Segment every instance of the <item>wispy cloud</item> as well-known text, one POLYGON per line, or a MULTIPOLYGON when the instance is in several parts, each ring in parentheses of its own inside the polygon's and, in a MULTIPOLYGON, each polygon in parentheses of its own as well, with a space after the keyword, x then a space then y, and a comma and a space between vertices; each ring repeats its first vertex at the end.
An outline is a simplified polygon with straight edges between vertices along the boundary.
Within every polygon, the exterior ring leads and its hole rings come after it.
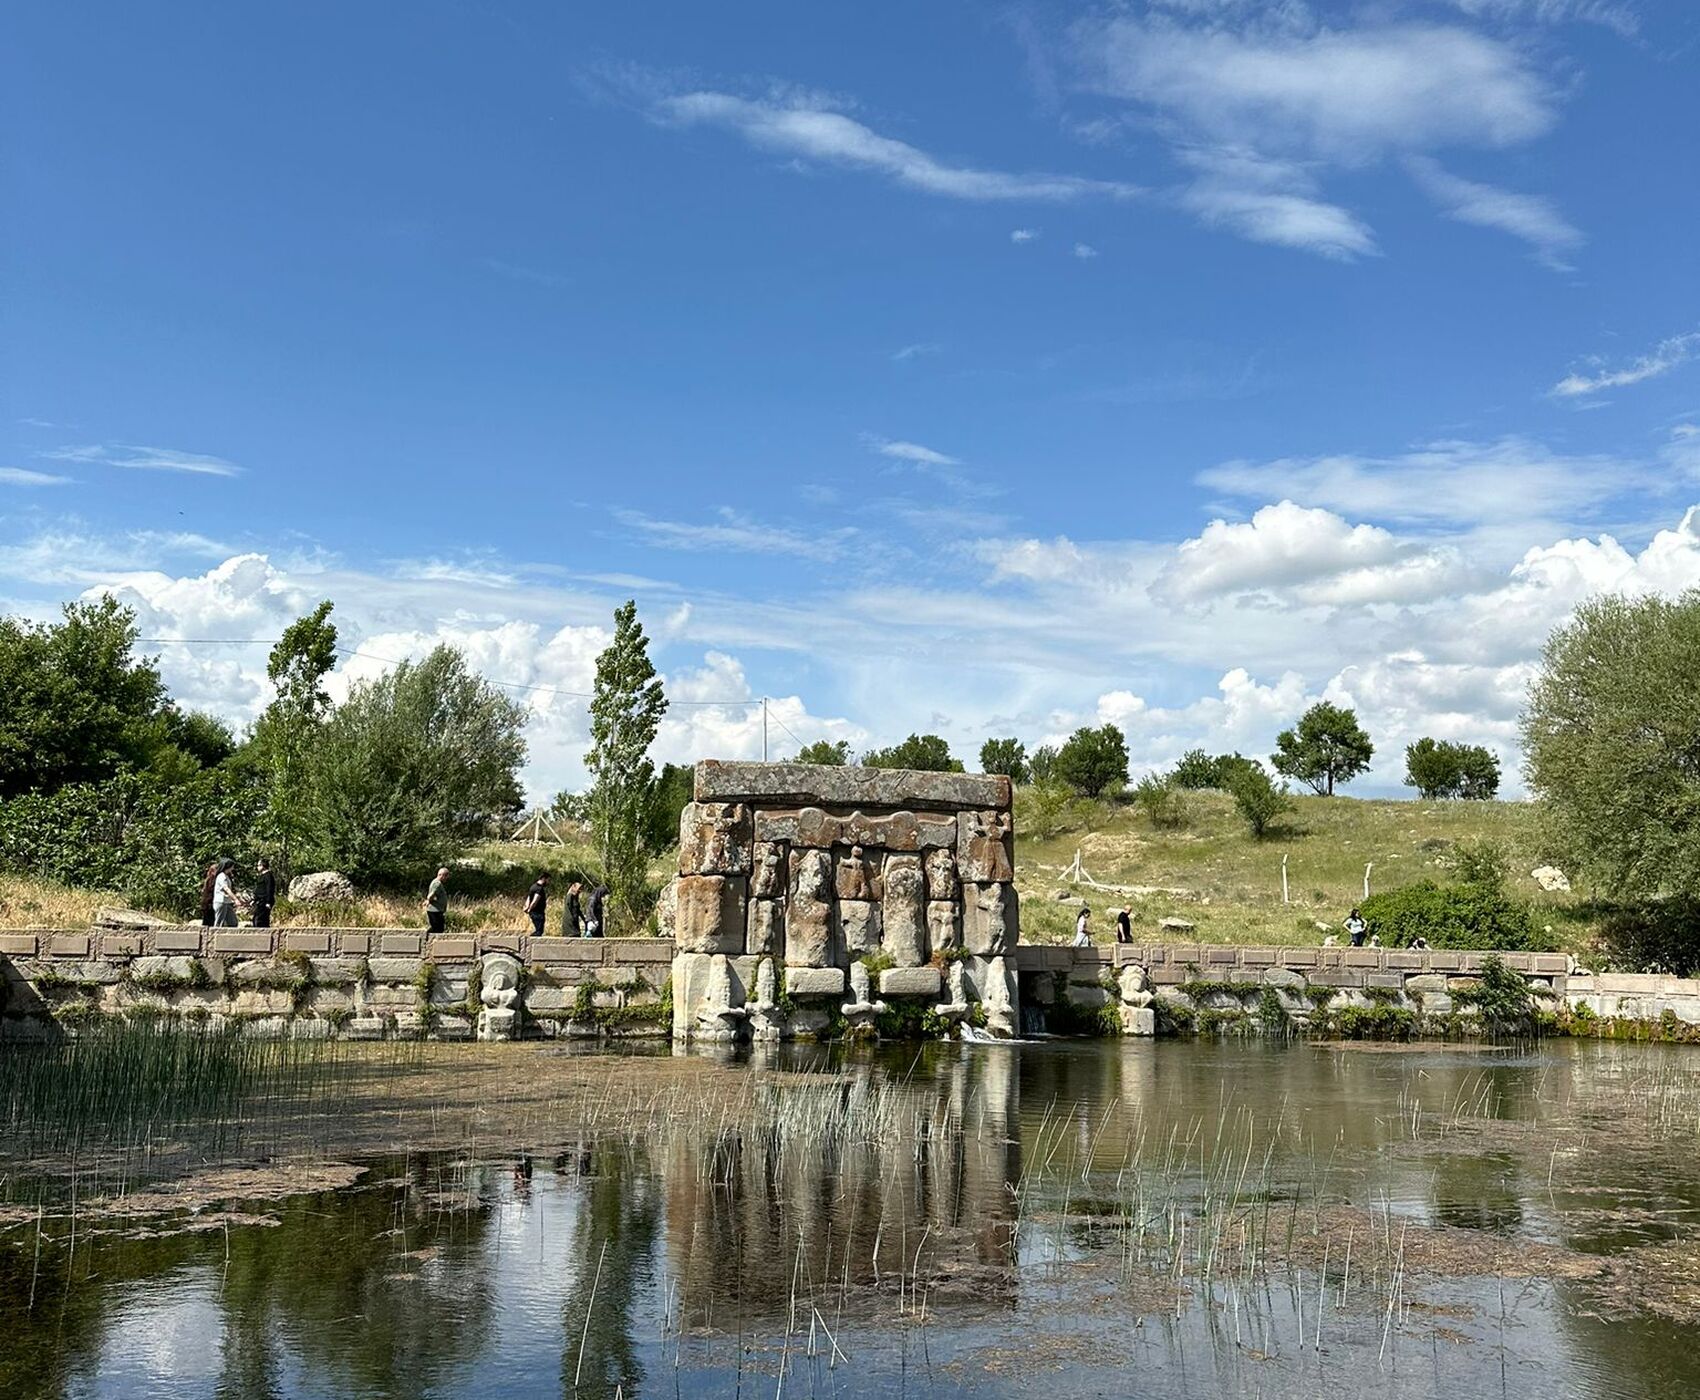
POLYGON ((504 278, 559 290, 571 284, 571 279, 561 274, 521 264, 510 263, 500 259, 488 257, 481 259, 481 265, 488 270, 504 278))
POLYGON ((1072 251, 1072 256, 1079 260, 1090 260, 1099 257, 1098 250, 1090 245, 1083 242, 1075 242, 1072 251))
POLYGON ((707 125, 733 130, 756 148, 885 176, 900 185, 936 196, 977 201, 1023 201, 1064 202, 1089 197, 1127 198, 1140 192, 1133 184, 1061 174, 1009 172, 950 163, 897 139, 884 136, 814 96, 789 96, 758 100, 715 91, 695 91, 660 98, 650 110, 659 121, 684 126, 707 125))
POLYGON ((1618 0, 1449 0, 1454 7, 1474 17, 1514 22, 1523 21, 1548 24, 1589 23, 1609 28, 1624 38, 1634 38, 1640 31, 1640 17, 1631 6, 1618 0))
POLYGON ((925 356, 932 356, 940 353, 942 348, 939 344, 930 342, 920 342, 903 346, 891 354, 891 359, 896 362, 903 362, 925 356))
MULTIPOLYGON (((1693 358, 1700 349, 1700 331, 1667 338, 1651 351, 1623 367, 1615 369, 1597 368, 1592 373, 1573 372, 1554 385, 1550 392, 1553 396, 1563 398, 1588 396, 1610 389, 1630 386, 1668 373, 1693 358)), ((1604 365, 1602 360, 1595 358, 1588 362, 1596 366, 1604 365)))
POLYGON ((867 441, 870 447, 880 455, 925 466, 953 467, 961 465, 961 459, 913 442, 870 437, 867 441))
POLYGON ((1573 251, 1585 241, 1581 232, 1568 222, 1548 198, 1509 191, 1452 175, 1429 157, 1410 157, 1405 164, 1419 186, 1454 220, 1503 231, 1532 245, 1540 262, 1562 272, 1571 270, 1561 255, 1573 251))
POLYGON ((24 487, 43 487, 69 484, 73 478, 20 468, 0 467, 0 485, 6 485, 24 487))
POLYGON ((1039 230, 1024 227, 1012 230, 1009 236, 1011 242, 1018 245, 1030 242, 1039 237, 1039 230))
POLYGON ((127 469, 160 471, 224 477, 232 477, 242 474, 243 468, 223 458, 165 448, 113 444, 65 447, 44 452, 40 455, 51 460, 104 465, 127 469))
POLYGON ((632 510, 614 511, 616 521, 643 536, 648 543, 669 549, 787 555, 824 561, 839 558, 855 530, 847 527, 829 531, 807 532, 761 524, 723 506, 718 512, 718 519, 710 522, 685 522, 660 519, 632 510))

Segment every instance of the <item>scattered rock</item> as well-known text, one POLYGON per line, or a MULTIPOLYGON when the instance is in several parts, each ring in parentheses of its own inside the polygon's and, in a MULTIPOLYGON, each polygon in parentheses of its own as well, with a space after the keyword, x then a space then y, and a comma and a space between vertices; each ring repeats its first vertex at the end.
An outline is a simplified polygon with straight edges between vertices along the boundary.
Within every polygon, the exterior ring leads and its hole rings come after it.
POLYGON ((1194 922, 1170 915, 1159 920, 1158 927, 1161 931, 1185 933, 1193 931, 1196 927, 1194 922))
POLYGON ((324 871, 305 874, 294 878, 289 884, 288 897, 292 903, 312 904, 319 903, 350 902, 356 899, 356 891, 351 881, 339 872, 324 871))
POLYGON ((123 908, 101 907, 96 912, 92 922, 96 927, 118 929, 148 928, 168 925, 170 921, 139 911, 123 908))
POLYGON ((1572 889, 1569 880, 1561 869, 1550 865, 1543 865, 1531 871, 1531 877, 1543 891, 1558 893, 1568 893, 1572 889))

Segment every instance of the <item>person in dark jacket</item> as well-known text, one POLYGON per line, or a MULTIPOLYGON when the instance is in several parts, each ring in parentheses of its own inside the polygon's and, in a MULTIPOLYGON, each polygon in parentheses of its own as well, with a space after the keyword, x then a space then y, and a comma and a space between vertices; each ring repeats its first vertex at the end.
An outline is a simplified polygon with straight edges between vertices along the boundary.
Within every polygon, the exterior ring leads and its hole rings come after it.
POLYGON ((604 937, 605 904, 608 892, 606 884, 598 884, 591 894, 585 931, 585 936, 591 938, 604 937))
POLYGON ((276 877, 266 857, 260 857, 257 864, 252 900, 252 925, 256 928, 269 928, 271 924, 271 914, 276 898, 276 877))
POLYGON ((202 926, 212 927, 214 922, 214 891, 219 868, 218 861, 210 862, 205 872, 200 894, 200 912, 202 926))
POLYGON ((1116 942, 1125 944, 1132 943, 1130 915, 1128 908, 1124 907, 1118 910, 1116 918, 1116 942))
POLYGON ((524 908, 531 922, 534 937, 543 937, 545 933, 545 924, 548 894, 549 875, 545 872, 540 875, 529 889, 524 908))
POLYGON ((581 937, 585 928, 580 900, 582 886, 580 882, 574 881, 569 886, 566 898, 562 929, 563 937, 581 937))

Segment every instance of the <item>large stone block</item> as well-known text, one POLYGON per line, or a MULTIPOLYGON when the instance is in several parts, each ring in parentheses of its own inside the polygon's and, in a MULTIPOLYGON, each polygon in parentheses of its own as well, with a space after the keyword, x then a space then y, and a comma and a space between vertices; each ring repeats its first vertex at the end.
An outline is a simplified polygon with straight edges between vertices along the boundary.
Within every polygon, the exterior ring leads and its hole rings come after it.
POLYGON ((307 954, 326 955, 331 951, 331 936, 328 930, 302 930, 300 931, 286 931, 283 935, 283 947, 289 951, 307 954))
POLYGON ((157 952, 164 954, 177 953, 197 954, 202 950, 203 932, 200 928, 181 928, 179 929, 161 929, 152 935, 153 945, 157 952))
POLYGON ((816 805, 797 809, 761 809, 756 816, 755 833, 758 843, 783 843, 825 849, 837 846, 861 845, 866 848, 913 852, 936 848, 952 848, 956 844, 957 830, 953 817, 904 811, 874 815, 858 811, 836 814, 816 805))
POLYGON ((749 901, 747 921, 747 931, 744 951, 749 955, 782 957, 784 948, 784 905, 779 899, 760 898, 749 901))
POLYGON ((963 923, 963 946, 971 954, 978 956, 999 956, 1008 954, 1016 945, 1019 927, 1018 901, 1014 886, 1007 883, 971 883, 964 886, 963 923))
POLYGON ((923 859, 925 873, 927 897, 929 901, 945 901, 954 902, 960 898, 960 879, 954 852, 946 847, 927 851, 923 859))
POLYGON ((788 967, 824 967, 832 961, 831 913, 833 889, 833 872, 830 854, 826 850, 796 849, 790 855, 790 892, 786 914, 785 957, 788 967))
POLYGON ((745 932, 746 879, 740 876, 694 875, 680 877, 677 886, 677 920, 674 943, 680 952, 734 953, 742 950, 745 932))
POLYGON ((759 842, 755 847, 751 880, 751 895, 758 898, 773 899, 783 898, 787 892, 788 870, 784 845, 773 842, 759 842))
POLYGON ((1013 854, 1013 824, 1009 811, 968 810, 958 815, 957 861, 963 880, 979 883, 1012 881, 1014 877, 1013 854))
POLYGON ((937 999, 941 986, 941 977, 937 968, 930 966, 918 967, 903 967, 887 969, 880 974, 880 992, 882 996, 923 996, 937 999))
POLYGON ((423 947, 423 936, 417 933, 392 931, 380 934, 378 951, 384 955, 416 957, 421 954, 423 947))
POLYGON ((0 933, 0 954, 12 956, 34 957, 37 947, 37 939, 34 933, 0 933))
POLYGON ((787 969, 785 977, 786 994, 793 997, 828 996, 839 996, 843 994, 846 983, 844 970, 836 967, 824 968, 801 968, 793 967, 787 969))
POLYGON ((703 874, 746 875, 752 866, 752 831, 750 811, 744 804, 697 801, 685 805, 680 820, 679 873, 683 875, 703 874))
POLYGON ((927 904, 928 941, 932 952, 955 950, 961 946, 960 908, 956 899, 931 899, 927 904))
POLYGON ((1011 801, 1009 780, 1001 776, 777 763, 734 762, 709 760, 696 764, 694 798, 699 802, 753 802, 757 804, 802 806, 810 804, 954 811, 963 808, 1007 808, 1011 801))
POLYGON ((85 934, 56 934, 49 937, 45 951, 46 956, 85 959, 90 955, 91 941, 90 936, 85 934))
POLYGON ((252 931, 214 930, 212 941, 212 950, 217 953, 240 954, 270 954, 273 946, 273 935, 269 930, 252 931))
POLYGON ((884 894, 881 908, 882 924, 882 947, 899 967, 913 967, 924 963, 928 957, 924 879, 920 857, 909 854, 892 854, 887 857, 883 871, 884 894))
POLYGON ((374 983, 405 983, 411 986, 419 975, 424 961, 417 957, 373 957, 368 962, 369 975, 374 983))
POLYGON ((838 945, 850 958, 859 958, 880 948, 882 927, 880 906, 869 899, 840 900, 837 906, 838 945))

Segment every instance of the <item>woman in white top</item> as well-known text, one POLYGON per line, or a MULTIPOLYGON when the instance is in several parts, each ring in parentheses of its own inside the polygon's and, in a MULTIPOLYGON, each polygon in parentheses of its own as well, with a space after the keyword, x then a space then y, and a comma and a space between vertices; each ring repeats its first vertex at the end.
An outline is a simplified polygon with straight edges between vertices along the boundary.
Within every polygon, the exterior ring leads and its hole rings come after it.
POLYGON ((213 903, 215 925, 221 927, 234 927, 238 925, 236 898, 232 876, 235 864, 229 858, 220 861, 214 885, 213 903))
POLYGON ((1090 909, 1083 905, 1077 917, 1075 935, 1072 947, 1086 947, 1091 945, 1088 928, 1090 909))

